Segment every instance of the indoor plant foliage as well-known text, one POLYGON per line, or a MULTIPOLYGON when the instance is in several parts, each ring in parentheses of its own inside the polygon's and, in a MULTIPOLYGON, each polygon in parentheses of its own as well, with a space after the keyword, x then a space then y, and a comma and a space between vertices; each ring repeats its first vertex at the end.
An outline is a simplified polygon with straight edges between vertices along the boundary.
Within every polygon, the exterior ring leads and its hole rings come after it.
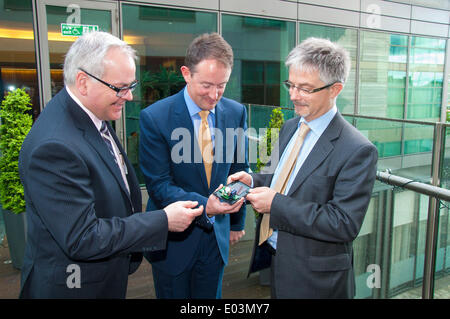
POLYGON ((17 214, 24 212, 25 210, 24 190, 20 180, 18 168, 18 162, 19 154, 22 144, 32 125, 32 116, 26 112, 31 109, 30 96, 22 89, 16 89, 8 94, 2 102, 0 113, 1 122, 0 131, 0 149, 2 154, 0 158, 0 200, 4 209, 17 214))

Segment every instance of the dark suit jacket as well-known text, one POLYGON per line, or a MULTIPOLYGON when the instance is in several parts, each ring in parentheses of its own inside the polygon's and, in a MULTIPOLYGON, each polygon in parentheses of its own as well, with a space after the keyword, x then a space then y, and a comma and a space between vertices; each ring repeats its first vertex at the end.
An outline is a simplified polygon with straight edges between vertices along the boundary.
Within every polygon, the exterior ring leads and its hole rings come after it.
MULTIPOLYGON (((128 274, 137 269, 142 259, 142 251, 161 249, 165 247, 168 225, 164 210, 147 213, 135 213, 141 210, 141 197, 139 185, 132 167, 124 155, 128 171, 127 178, 131 193, 127 191, 119 170, 104 141, 90 118, 63 89, 46 106, 24 141, 19 157, 19 170, 25 193, 27 221, 27 246, 22 270, 21 297, 26 298, 125 298, 128 274), (67 281, 75 281, 74 277, 67 278, 75 272, 67 267, 72 264, 78 265, 80 272, 80 288, 68 288, 67 281)), ((125 154, 113 130, 108 127, 121 153, 125 154)))
MULTIPOLYGON (((243 136, 228 135, 227 144, 227 128, 239 128, 246 129, 246 111, 244 106, 227 98, 222 98, 216 106, 216 128, 221 132, 216 132, 215 143, 215 156, 218 156, 213 163, 210 186, 208 189, 205 171, 193 125, 184 98, 184 89, 176 94, 159 101, 143 110, 140 116, 140 161, 149 195, 149 202, 147 208, 161 208, 176 201, 183 200, 197 201, 205 207, 209 196, 221 183, 226 184, 227 175, 243 170, 248 171, 247 148, 247 139, 243 136), (223 140, 219 135, 223 132, 223 140)), ((244 229, 245 215, 245 205, 239 212, 229 215, 219 215, 215 217, 214 226, 210 224, 205 212, 197 218, 189 228, 181 233, 170 233, 167 245, 167 250, 161 254, 150 254, 146 255, 154 266, 171 275, 176 275, 185 270, 192 258, 199 242, 202 229, 209 229, 213 227, 223 261, 227 265, 229 249, 229 237, 230 229, 236 231, 244 229)))
MULTIPOLYGON (((352 243, 359 233, 369 203, 376 174, 377 150, 362 134, 345 120, 338 112, 317 142, 299 171, 287 195, 277 193, 273 200, 270 213, 270 226, 279 231, 275 259, 275 290, 277 298, 353 298, 355 291, 352 243)), ((280 157, 297 127, 300 117, 286 121, 280 132, 279 139, 280 149, 279 153, 280 157)), ((258 239, 255 243, 250 272, 270 265, 263 247, 257 246, 258 239)), ((273 174, 252 174, 255 186, 270 186, 273 174)), ((256 235, 259 239, 259 220, 256 235)))

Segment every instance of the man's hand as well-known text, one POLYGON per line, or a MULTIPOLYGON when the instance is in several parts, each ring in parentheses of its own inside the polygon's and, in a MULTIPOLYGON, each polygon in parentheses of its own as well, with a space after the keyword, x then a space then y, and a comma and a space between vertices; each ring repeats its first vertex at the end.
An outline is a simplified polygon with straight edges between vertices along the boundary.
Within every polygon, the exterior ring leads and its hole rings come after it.
POLYGON ((239 241, 245 234, 245 230, 241 230, 243 231, 230 231, 230 244, 233 245, 239 241))
POLYGON ((252 178, 251 175, 244 171, 239 171, 241 172, 238 172, 229 176, 227 180, 227 184, 231 184, 230 183, 235 181, 239 181, 249 186, 251 186, 252 182, 252 178))
POLYGON ((166 213, 168 221, 168 227, 169 231, 174 232, 181 232, 185 230, 191 224, 195 217, 201 215, 203 211, 203 206, 194 209, 199 203, 195 201, 177 201, 165 207, 164 210, 166 213))
MULTIPOLYGON (((223 202, 220 201, 218 197, 213 194, 211 194, 208 199, 207 204, 205 209, 206 213, 209 217, 220 214, 227 214, 234 213, 239 211, 244 201, 244 198, 239 199, 237 202, 231 205, 227 203, 223 202)), ((222 183, 216 190, 216 191, 223 187, 222 183)))
POLYGON ((250 193, 246 197, 247 201, 249 201, 256 212, 261 213, 270 213, 270 211, 273 199, 276 193, 274 190, 267 187, 258 187, 250 190, 250 193))

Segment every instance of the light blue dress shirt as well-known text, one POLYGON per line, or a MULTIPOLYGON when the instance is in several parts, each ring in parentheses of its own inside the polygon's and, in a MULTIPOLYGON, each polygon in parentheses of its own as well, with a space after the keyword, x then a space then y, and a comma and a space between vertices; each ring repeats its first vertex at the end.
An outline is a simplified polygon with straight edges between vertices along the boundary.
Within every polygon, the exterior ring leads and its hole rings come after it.
MULTIPOLYGON (((198 135, 199 129, 201 122, 201 118, 199 114, 202 110, 190 97, 186 86, 184 89, 184 97, 188 110, 190 116, 194 127, 194 131, 196 136, 198 140, 198 135)), ((215 142, 214 130, 215 126, 215 108, 210 111, 207 120, 210 128, 211 138, 214 148, 215 142)))
MULTIPOLYGON (((298 172, 318 140, 330 123, 337 111, 337 107, 335 106, 320 117, 309 122, 308 122, 302 117, 299 122, 297 130, 293 135, 285 149, 281 157, 273 176, 270 188, 274 186, 275 182, 279 175, 282 167, 290 154, 299 129, 302 122, 304 122, 311 128, 305 139, 301 148, 293 171, 289 179, 283 194, 287 194, 298 172)), ((278 231, 274 230, 272 235, 268 239, 268 243, 276 250, 278 231)))
MULTIPOLYGON (((190 116, 193 124, 195 134, 198 140, 198 133, 200 126, 201 122, 201 118, 199 112, 203 110, 193 101, 189 95, 187 88, 186 86, 184 89, 184 97, 188 110, 190 116)), ((214 132, 215 124, 215 109, 211 110, 207 118, 209 127, 210 127, 211 138, 213 145, 213 149, 215 144, 214 132)), ((215 219, 215 215, 211 217, 208 217, 211 223, 214 223, 215 219)))

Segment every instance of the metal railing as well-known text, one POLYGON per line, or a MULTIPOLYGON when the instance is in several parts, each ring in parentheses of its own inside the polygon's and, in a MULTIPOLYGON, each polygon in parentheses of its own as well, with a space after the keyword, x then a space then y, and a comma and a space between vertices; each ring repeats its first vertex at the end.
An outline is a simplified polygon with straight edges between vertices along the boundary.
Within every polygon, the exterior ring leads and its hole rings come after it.
POLYGON ((431 178, 430 183, 431 185, 406 179, 399 176, 394 176, 388 173, 378 172, 377 179, 388 184, 395 183, 395 186, 406 188, 422 194, 430 196, 428 211, 425 251, 424 272, 423 278, 422 295, 422 299, 429 299, 433 298, 436 260, 436 255, 438 238, 439 216, 439 200, 449 201, 450 197, 450 191, 439 187, 441 179, 441 169, 443 162, 445 150, 445 140, 446 130, 450 125, 442 122, 431 122, 394 119, 348 114, 342 114, 355 119, 366 119, 370 120, 396 122, 406 124, 432 125, 434 127, 433 138, 433 144, 431 164, 431 178))
POLYGON ((438 200, 450 201, 450 190, 423 183, 398 176, 390 174, 390 172, 384 172, 378 171, 376 177, 379 181, 390 185, 411 190, 431 197, 429 204, 427 226, 425 247, 424 270, 422 292, 422 299, 433 299, 435 274, 438 227, 439 223, 439 209, 438 200))

